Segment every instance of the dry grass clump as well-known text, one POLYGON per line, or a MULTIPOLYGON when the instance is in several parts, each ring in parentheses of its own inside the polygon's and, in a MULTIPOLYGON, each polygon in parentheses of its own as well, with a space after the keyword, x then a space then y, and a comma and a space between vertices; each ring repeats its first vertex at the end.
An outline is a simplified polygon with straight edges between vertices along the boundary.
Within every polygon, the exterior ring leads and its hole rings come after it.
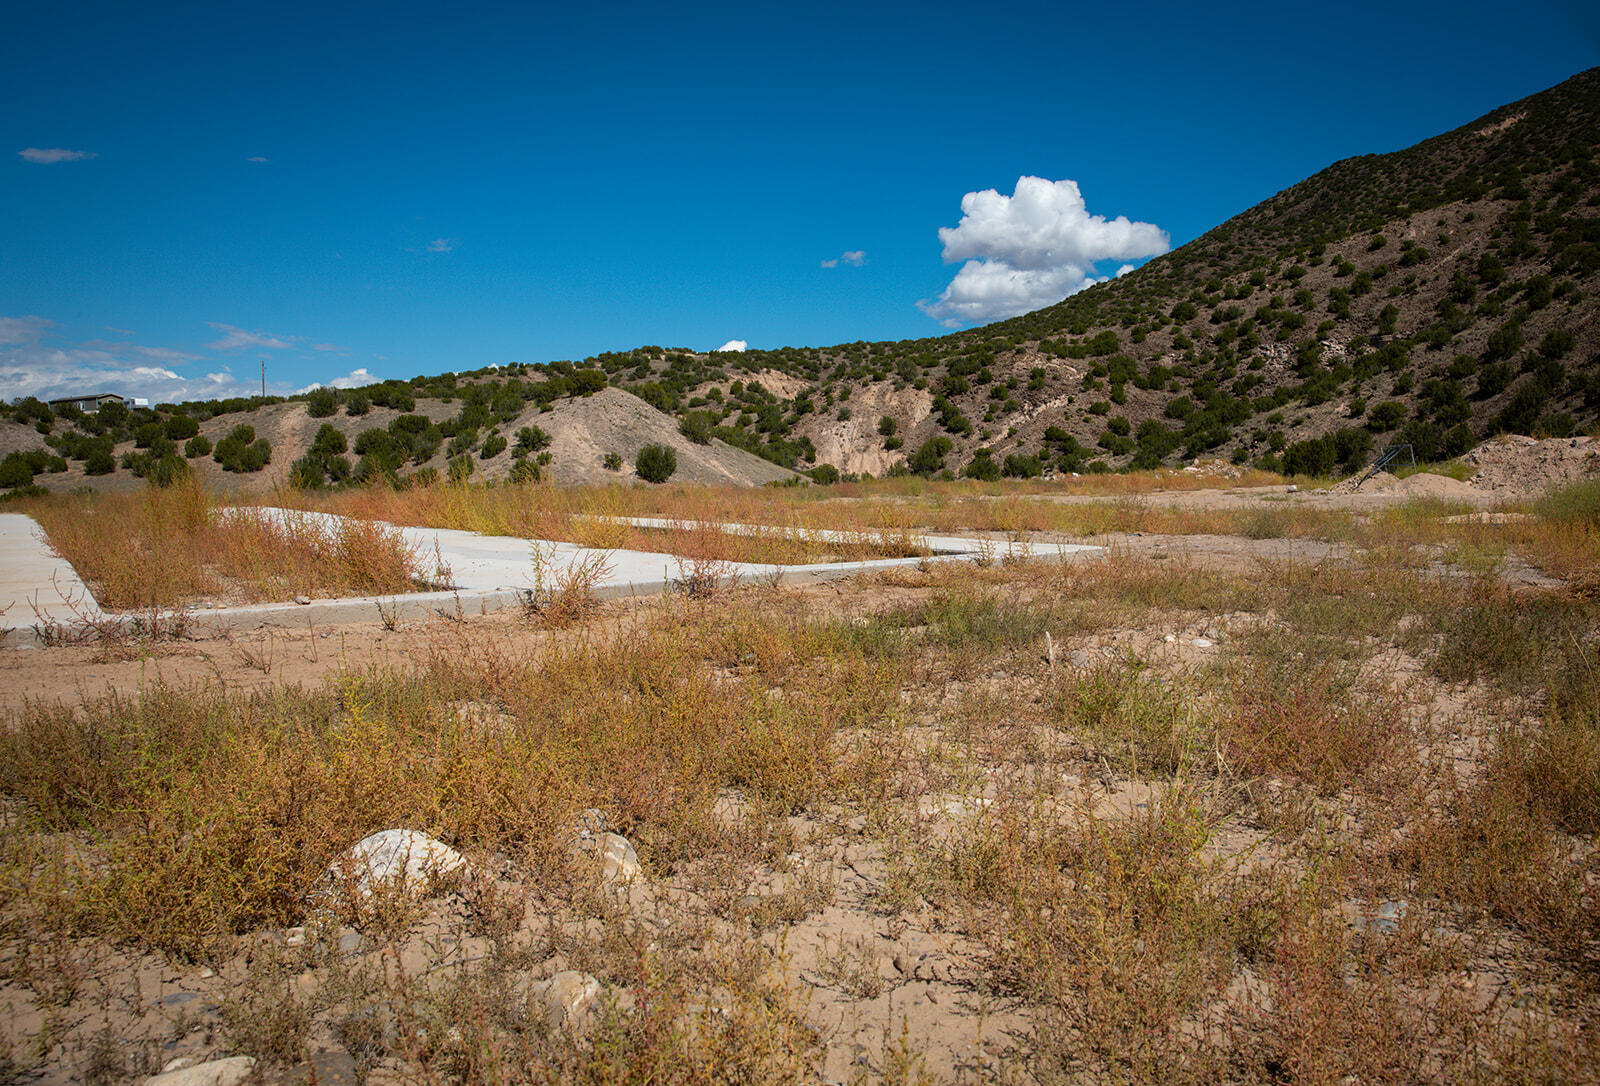
POLYGON ((190 480, 168 488, 149 487, 130 495, 88 495, 30 503, 26 509, 42 523, 50 546, 70 562, 104 607, 115 609, 171 608, 192 605, 199 599, 221 597, 242 602, 285 600, 298 596, 414 591, 421 579, 421 562, 397 531, 379 524, 348 521, 332 525, 305 518, 260 518, 223 515, 215 500, 198 481, 190 480))
POLYGON ((304 911, 305 896, 334 854, 376 829, 398 825, 425 829, 449 842, 515 854, 536 865, 548 863, 562 822, 583 807, 605 808, 655 862, 669 864, 705 843, 709 806, 719 789, 735 786, 788 810, 809 803, 841 767, 829 755, 834 729, 891 714, 887 663, 840 659, 839 643, 798 630, 788 634, 785 697, 775 698, 760 681, 717 681, 700 662, 697 647, 729 636, 703 617, 686 614, 667 635, 627 632, 602 640, 554 646, 537 659, 505 654, 490 642, 442 641, 422 672, 351 674, 323 689, 278 688, 253 694, 154 686, 136 700, 108 694, 76 710, 42 708, 15 722, 0 738, 0 788, 26 801, 37 830, 88 832, 91 849, 58 857, 78 882, 67 908, 83 929, 190 953, 257 926, 293 924, 304 911), (462 702, 495 706, 493 717, 456 711, 462 702))

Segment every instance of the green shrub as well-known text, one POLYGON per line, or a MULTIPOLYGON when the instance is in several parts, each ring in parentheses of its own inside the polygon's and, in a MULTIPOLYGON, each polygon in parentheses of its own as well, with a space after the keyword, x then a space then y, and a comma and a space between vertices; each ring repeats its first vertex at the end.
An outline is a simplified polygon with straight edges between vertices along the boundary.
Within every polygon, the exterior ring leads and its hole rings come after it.
POLYGON ((712 431, 718 420, 711 412, 697 410, 687 412, 680 421, 679 430, 682 435, 697 444, 708 445, 712 437, 712 431))
POLYGON ((15 452, 6 456, 0 463, 0 488, 10 489, 30 485, 35 474, 28 461, 20 454, 15 452))
POLYGON ((199 426, 197 421, 186 415, 174 415, 167 419, 164 425, 165 436, 174 441, 183 441, 197 435, 199 426))
POLYGON ((317 388, 307 395, 307 414, 313 418, 320 418, 329 417, 336 413, 338 406, 338 396, 333 390, 325 388, 317 388))
POLYGON ((1325 437, 1294 443, 1287 448, 1282 459, 1283 473, 1287 475, 1303 475, 1322 476, 1330 473, 1336 461, 1337 450, 1333 437, 1325 437))
POLYGON ((1406 405, 1399 401, 1386 401, 1373 407, 1369 413, 1367 425, 1370 430, 1377 433, 1387 432, 1397 427, 1406 417, 1408 413, 1406 405))
POLYGON ((526 426, 519 429, 517 433, 517 448, 525 452, 536 452, 548 446, 552 441, 551 436, 537 426, 526 426))
POLYGON ((669 447, 654 442, 641 447, 635 461, 635 470, 641 478, 648 482, 658 484, 664 482, 674 474, 677 468, 676 453, 669 447))
POLYGON ((913 473, 926 476, 932 475, 943 469, 945 456, 952 450, 953 444, 950 439, 941 435, 930 439, 923 444, 908 462, 908 469, 913 473))
POLYGON ((227 436, 217 443, 213 452, 213 459, 227 471, 238 473, 249 473, 261 470, 270 462, 270 444, 264 439, 257 439, 253 427, 247 424, 241 424, 234 427, 227 436))
POLYGON ((588 396, 607 387, 608 381, 603 371, 596 369, 582 369, 572 374, 567 383, 573 396, 588 396))
POLYGON ((988 481, 998 480, 1001 476, 1001 467, 992 459, 992 451, 988 448, 984 447, 976 450, 973 459, 967 464, 962 473, 965 477, 988 481))

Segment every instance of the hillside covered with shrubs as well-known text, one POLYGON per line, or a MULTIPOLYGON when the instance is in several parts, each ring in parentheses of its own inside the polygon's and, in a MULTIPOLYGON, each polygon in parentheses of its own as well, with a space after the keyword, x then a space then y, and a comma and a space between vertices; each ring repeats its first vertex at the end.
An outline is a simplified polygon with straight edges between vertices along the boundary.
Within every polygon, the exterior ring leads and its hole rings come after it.
POLYGON ((298 398, 308 419, 330 421, 291 448, 274 448, 251 414, 284 401, 269 397, 81 413, 26 400, 4 407, 8 419, 37 429, 41 447, 11 450, 0 469, 4 486, 27 488, 76 464, 75 476, 170 477, 200 458, 245 475, 277 462, 302 487, 474 474, 537 481, 551 436, 527 422, 527 412, 618 385, 675 419, 680 434, 699 445, 719 441, 826 482, 857 472, 995 477, 1144 468, 1208 456, 1290 473, 1353 471, 1386 445, 1412 444, 1419 462, 1454 457, 1498 432, 1562 436, 1600 424, 1600 68, 1403 151, 1343 160, 1135 271, 1036 312, 976 329, 920 340, 710 354, 650 346, 573 361, 513 363, 344 390, 318 389, 298 398), (202 423, 237 415, 224 429, 202 423))

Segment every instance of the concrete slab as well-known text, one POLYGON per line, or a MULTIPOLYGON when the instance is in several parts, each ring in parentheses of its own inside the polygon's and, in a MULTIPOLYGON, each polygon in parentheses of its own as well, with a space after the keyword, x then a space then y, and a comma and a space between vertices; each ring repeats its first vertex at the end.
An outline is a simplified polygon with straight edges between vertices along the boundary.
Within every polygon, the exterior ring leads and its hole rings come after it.
MULTIPOLYGON (((220 631, 264 626, 295 627, 367 620, 410 621, 435 615, 457 618, 523 606, 535 592, 585 564, 598 563, 603 571, 594 581, 593 595, 601 599, 657 594, 681 588, 687 572, 679 558, 668 553, 593 549, 570 543, 484 535, 458 530, 393 525, 446 589, 385 596, 365 596, 216 608, 188 612, 184 620, 191 629, 220 631)), ((742 583, 807 584, 848 577, 875 570, 945 561, 988 562, 1004 554, 1004 546, 991 540, 947 536, 915 538, 931 552, 925 556, 787 566, 722 562, 714 572, 722 587, 742 583)), ((239 507, 223 510, 221 515, 257 517, 336 528, 342 518, 331 514, 266 507, 239 507)), ((87 590, 63 560, 52 559, 58 566, 19 575, 19 589, 36 592, 54 576, 88 598, 87 590)), ((11 629, 0 634, 9 644, 36 620, 26 607, 27 623, 14 623, 12 614, 0 615, 0 626, 13 621, 11 629)), ((1101 552, 1102 548, 1063 544, 1050 549, 1064 559, 1101 552)), ((663 518, 627 518, 641 527, 687 527, 694 523, 663 518)), ((874 538, 873 534, 819 531, 806 534, 830 541, 874 538)), ((724 525, 722 529, 756 533, 799 531, 764 526, 724 525)))
POLYGON ((67 561, 53 553, 46 543, 42 527, 32 518, 23 514, 0 513, 0 640, 4 640, 4 631, 15 629, 29 630, 34 624, 54 622, 67 624, 82 620, 99 621, 104 615, 87 588, 67 561))

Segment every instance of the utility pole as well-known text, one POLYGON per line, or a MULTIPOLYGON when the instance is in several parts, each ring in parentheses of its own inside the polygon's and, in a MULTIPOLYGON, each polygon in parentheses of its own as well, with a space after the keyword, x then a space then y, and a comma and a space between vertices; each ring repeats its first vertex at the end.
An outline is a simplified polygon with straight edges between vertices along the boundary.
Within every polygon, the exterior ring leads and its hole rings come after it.
POLYGON ((266 397, 266 361, 263 357, 261 361, 261 395, 263 399, 266 397))

